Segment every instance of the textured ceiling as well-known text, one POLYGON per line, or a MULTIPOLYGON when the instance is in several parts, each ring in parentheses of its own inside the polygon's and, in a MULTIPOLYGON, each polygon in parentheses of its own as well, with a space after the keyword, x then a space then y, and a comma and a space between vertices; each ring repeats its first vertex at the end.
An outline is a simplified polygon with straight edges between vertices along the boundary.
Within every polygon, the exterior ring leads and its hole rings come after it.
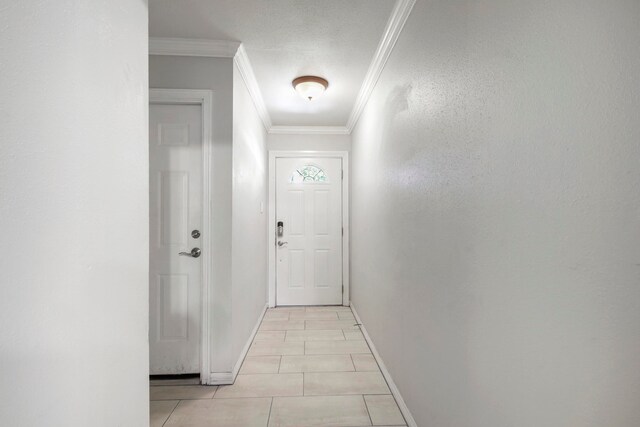
POLYGON ((394 4, 393 0, 150 0, 150 36, 196 38, 239 41, 243 43, 252 65, 268 111, 274 125, 317 126, 345 126, 394 4), (291 86, 291 81, 296 77, 309 74, 319 75, 330 81, 330 87, 322 97, 312 102, 305 101, 297 95, 291 86))

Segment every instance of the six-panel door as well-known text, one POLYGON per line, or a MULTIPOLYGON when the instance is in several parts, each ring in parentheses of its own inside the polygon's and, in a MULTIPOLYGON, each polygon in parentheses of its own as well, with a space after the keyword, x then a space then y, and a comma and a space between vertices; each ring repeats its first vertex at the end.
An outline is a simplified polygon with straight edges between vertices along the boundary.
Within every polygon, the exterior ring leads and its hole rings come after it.
POLYGON ((342 304, 342 159, 338 158, 276 158, 276 222, 282 222, 282 235, 276 237, 276 305, 327 305, 342 304))
MULTIPOLYGON (((150 336, 150 374, 175 374, 200 373, 200 337, 201 257, 197 258, 178 254, 182 252, 189 252, 196 247, 202 249, 202 238, 192 238, 192 230, 201 230, 202 222, 202 117, 201 105, 165 104, 152 104, 149 111, 150 123, 150 198, 150 269, 149 273, 150 291, 150 336)), ((209 256, 203 252, 202 256, 209 256)))

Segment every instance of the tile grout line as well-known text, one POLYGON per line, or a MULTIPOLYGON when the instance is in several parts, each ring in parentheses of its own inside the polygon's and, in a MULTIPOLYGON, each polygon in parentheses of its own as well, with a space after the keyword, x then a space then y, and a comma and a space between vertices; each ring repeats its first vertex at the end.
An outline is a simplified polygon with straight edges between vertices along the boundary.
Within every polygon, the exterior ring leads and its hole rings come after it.
POLYGON ((178 401, 165 420, 162 425, 163 426, 165 425, 175 410, 182 400, 178 400, 178 401))
POLYGON ((374 424, 370 413, 367 402, 364 396, 366 395, 362 395, 362 398, 365 405, 366 410, 370 420, 372 427, 374 424))
POLYGON ((270 423, 272 410, 273 403, 274 397, 271 397, 270 407, 269 412, 269 414, 267 418, 267 426, 265 427, 268 427, 269 423, 270 423))
MULTIPOLYGON (((266 395, 252 395, 246 396, 220 397, 214 400, 217 402, 222 400, 226 401, 231 400, 257 399, 275 397, 311 397, 334 396, 357 396, 364 395, 361 393, 329 393, 331 394, 317 393, 319 394, 305 395, 292 394, 272 395, 274 396, 266 395)), ((304 374, 337 374, 354 373, 351 371, 334 371, 326 372, 304 372, 286 373, 282 375, 295 375, 300 374, 304 376, 304 374)), ((187 402, 207 400, 212 400, 209 398, 195 398, 191 399, 169 399, 152 402, 163 402, 177 400, 180 402, 187 401, 187 402)), ((365 396, 380 396, 393 397, 392 394, 385 392, 367 392, 365 396)), ((258 376, 263 374, 254 374, 258 376)), ((276 375, 275 373, 270 375, 276 375)))
POLYGON ((355 363, 353 359, 353 354, 351 353, 349 354, 354 370, 354 372, 357 372, 357 370, 355 366, 355 363))
MULTIPOLYGON (((215 402, 224 401, 240 400, 253 399, 266 399, 276 397, 284 397, 288 398, 293 397, 303 397, 300 395, 296 394, 286 395, 288 394, 285 394, 281 395, 277 395, 273 396, 265 395, 241 396, 233 397, 226 397, 218 398, 215 402)), ((205 399, 191 399, 194 400, 207 400, 205 399)))

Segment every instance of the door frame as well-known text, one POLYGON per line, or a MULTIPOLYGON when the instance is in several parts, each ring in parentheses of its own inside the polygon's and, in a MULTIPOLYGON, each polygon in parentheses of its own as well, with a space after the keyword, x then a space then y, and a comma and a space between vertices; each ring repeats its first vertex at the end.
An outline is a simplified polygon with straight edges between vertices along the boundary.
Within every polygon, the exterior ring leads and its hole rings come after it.
POLYGON ((342 225, 343 229, 342 244, 342 277, 343 283, 342 306, 350 306, 349 281, 349 239, 350 235, 349 210, 349 151, 291 151, 269 150, 268 180, 269 178, 268 228, 268 307, 276 307, 276 196, 276 158, 297 158, 310 157, 333 158, 341 158, 343 175, 342 180, 342 225))
POLYGON ((202 243, 203 253, 210 255, 201 257, 201 301, 200 324, 200 379, 202 384, 208 384, 210 380, 210 344, 209 321, 210 317, 209 298, 211 285, 212 261, 211 255, 213 252, 211 234, 212 214, 211 210, 213 165, 212 160, 212 117, 213 91, 209 90, 177 89, 169 89, 149 88, 149 104, 163 104, 167 103, 189 105, 200 105, 202 114, 202 190, 203 194, 202 203, 203 207, 202 216, 202 243))

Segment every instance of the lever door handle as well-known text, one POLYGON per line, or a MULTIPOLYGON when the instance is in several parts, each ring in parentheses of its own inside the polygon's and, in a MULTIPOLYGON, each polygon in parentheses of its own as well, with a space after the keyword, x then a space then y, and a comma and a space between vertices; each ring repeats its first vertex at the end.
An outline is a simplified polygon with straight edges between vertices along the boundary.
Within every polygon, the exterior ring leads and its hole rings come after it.
POLYGON ((287 243, 289 242, 279 241, 277 243, 279 247, 282 247, 286 245, 287 244, 289 244, 287 243))
POLYGON ((197 248, 193 248, 190 252, 179 252, 179 255, 182 256, 187 256, 195 258, 198 258, 201 254, 201 249, 196 247, 197 248))

